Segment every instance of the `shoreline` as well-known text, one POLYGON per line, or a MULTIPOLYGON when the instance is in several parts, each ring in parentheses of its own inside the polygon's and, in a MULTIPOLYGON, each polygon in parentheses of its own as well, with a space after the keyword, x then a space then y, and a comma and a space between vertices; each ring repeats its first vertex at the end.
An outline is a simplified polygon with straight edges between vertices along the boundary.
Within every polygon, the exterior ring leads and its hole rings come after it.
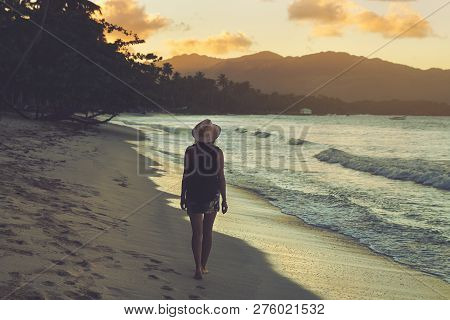
POLYGON ((435 277, 450 285, 443 277, 437 274, 431 273, 414 266, 397 260, 393 257, 387 254, 378 251, 372 248, 368 245, 361 242, 358 238, 335 231, 330 228, 323 226, 316 225, 308 223, 301 218, 294 214, 284 213, 280 208, 273 204, 256 190, 250 188, 246 188, 238 185, 228 183, 228 185, 240 190, 254 194, 254 196, 262 199, 268 206, 272 206, 282 214, 299 219, 300 223, 309 227, 324 231, 333 233, 338 235, 349 241, 353 241, 355 245, 363 247, 369 250, 374 254, 383 257, 403 266, 419 272, 430 276, 435 277))
POLYGON ((190 249, 190 226, 186 213, 180 210, 178 197, 180 178, 176 172, 166 172, 158 159, 136 155, 135 145, 137 133, 134 129, 110 124, 82 132, 77 125, 31 122, 14 119, 2 119, 6 126, 0 127, 1 172, 8 180, 1 187, 0 245, 5 254, 1 255, 0 295, 8 299, 316 299, 444 299, 450 296, 450 286, 440 279, 406 267, 374 253, 342 235, 303 223, 299 218, 284 214, 256 194, 229 185, 230 212, 225 215, 219 214, 214 229, 213 249, 209 263, 210 272, 201 282, 193 279, 193 261, 190 249))
MULTIPOLYGON (((425 271, 397 260, 393 257, 383 253, 375 250, 368 245, 360 242, 357 238, 347 235, 340 233, 329 228, 310 224, 306 222, 296 215, 284 213, 276 206, 253 190, 233 185, 234 188, 240 190, 237 192, 247 192, 251 194, 255 197, 260 198, 267 206, 272 207, 274 211, 279 211, 280 215, 285 215, 293 218, 299 222, 298 224, 300 228, 310 228, 313 230, 327 234, 329 233, 339 241, 348 242, 357 247, 362 247, 363 250, 366 249, 372 254, 380 258, 385 259, 390 263, 397 264, 405 268, 423 275, 434 278, 448 285, 450 284, 444 280, 441 276, 425 271)), ((296 224, 293 221, 288 223, 296 224)), ((450 297, 449 295, 447 299, 450 297)))

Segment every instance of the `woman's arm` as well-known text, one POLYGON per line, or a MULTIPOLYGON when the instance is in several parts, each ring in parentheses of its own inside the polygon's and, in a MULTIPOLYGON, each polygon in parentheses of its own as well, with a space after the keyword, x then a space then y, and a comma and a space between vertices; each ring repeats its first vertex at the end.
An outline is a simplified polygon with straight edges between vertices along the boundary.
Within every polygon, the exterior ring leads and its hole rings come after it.
POLYGON ((187 182, 187 168, 189 159, 188 158, 188 150, 186 150, 184 158, 184 168, 182 180, 181 196, 180 205, 181 209, 184 210, 186 209, 186 202, 187 182))
POLYGON ((227 212, 228 208, 226 190, 226 181, 224 171, 224 156, 222 150, 219 149, 218 160, 219 164, 218 167, 219 171, 218 173, 219 183, 219 187, 220 193, 222 197, 222 212, 225 214, 227 212))

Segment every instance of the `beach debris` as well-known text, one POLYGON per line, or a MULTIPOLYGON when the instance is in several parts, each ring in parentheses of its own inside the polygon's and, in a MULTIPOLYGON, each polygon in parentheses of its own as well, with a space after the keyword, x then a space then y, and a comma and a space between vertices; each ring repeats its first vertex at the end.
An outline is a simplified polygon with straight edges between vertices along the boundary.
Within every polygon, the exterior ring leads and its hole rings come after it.
POLYGON ((248 130, 245 128, 236 128, 235 131, 239 133, 247 133, 248 130))
POLYGON ((302 145, 308 142, 308 141, 302 139, 294 138, 290 138, 288 142, 289 145, 302 145))
POLYGON ((266 138, 270 136, 271 134, 272 133, 260 131, 259 129, 255 131, 254 134, 257 137, 262 138, 266 138))

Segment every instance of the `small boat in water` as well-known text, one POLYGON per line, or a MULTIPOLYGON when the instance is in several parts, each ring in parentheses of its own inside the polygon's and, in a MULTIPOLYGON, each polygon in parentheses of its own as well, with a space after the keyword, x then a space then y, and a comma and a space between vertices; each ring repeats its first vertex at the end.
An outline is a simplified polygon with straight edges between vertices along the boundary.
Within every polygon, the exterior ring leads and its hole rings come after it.
POLYGON ((405 120, 406 118, 406 116, 393 116, 395 117, 391 117, 388 119, 395 120, 405 120))

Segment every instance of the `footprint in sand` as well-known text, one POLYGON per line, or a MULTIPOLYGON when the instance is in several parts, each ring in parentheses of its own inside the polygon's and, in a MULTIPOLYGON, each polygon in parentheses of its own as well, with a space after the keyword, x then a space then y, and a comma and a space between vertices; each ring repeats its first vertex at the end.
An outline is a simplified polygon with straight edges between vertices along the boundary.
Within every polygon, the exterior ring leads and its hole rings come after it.
POLYGON ((161 287, 161 289, 169 291, 173 291, 174 289, 172 287, 165 285, 161 287))
POLYGON ((67 291, 63 293, 65 294, 65 295, 71 299, 74 299, 78 300, 83 299, 83 296, 80 294, 76 292, 72 291, 67 291))
POLYGON ((166 295, 162 295, 163 298, 169 300, 173 300, 174 298, 170 296, 166 295))
MULTIPOLYGON (((81 241, 69 239, 68 237, 64 235, 59 235, 61 236, 54 236, 54 239, 59 241, 64 245, 71 246, 80 247, 84 244, 81 241)), ((64 233, 63 231, 62 233, 64 233)))
POLYGON ((166 273, 173 273, 179 275, 180 275, 182 274, 178 272, 171 268, 166 268, 159 270, 166 273))
POLYGON ((195 287, 198 289, 205 290, 206 288, 202 286, 198 285, 195 287))
POLYGON ((197 300, 201 299, 201 297, 196 295, 190 294, 192 295, 187 296, 189 297, 189 299, 193 300, 197 300))
POLYGON ((63 265, 66 263, 64 261, 60 260, 51 260, 51 262, 57 265, 63 265))
POLYGON ((114 180, 113 181, 118 183, 119 186, 124 187, 128 187, 128 177, 124 176, 121 177, 112 179, 114 180))
POLYGON ((90 270, 90 266, 89 262, 86 261, 86 260, 82 260, 84 261, 76 262, 75 264, 84 268, 88 270, 90 270))
POLYGON ((122 297, 126 295, 127 293, 123 290, 119 288, 107 286, 106 289, 107 289, 114 295, 118 297, 122 297))
POLYGON ((101 252, 112 253, 110 254, 115 253, 115 250, 110 247, 101 245, 99 245, 93 248, 93 249, 101 252))
POLYGON ((149 279, 158 280, 160 279, 158 276, 152 274, 148 275, 148 277, 149 279))
POLYGON ((98 292, 90 290, 86 290, 85 293, 85 295, 87 298, 97 300, 102 298, 102 295, 98 292))
POLYGON ((154 263, 160 264, 163 262, 156 259, 150 258, 150 261, 154 263))
POLYGON ((22 255, 28 256, 32 256, 35 254, 32 252, 27 250, 23 250, 15 248, 2 248, 3 250, 15 253, 22 255))
POLYGON ((105 279, 105 276, 102 275, 97 273, 92 273, 92 277, 93 276, 97 279, 105 279))
POLYGON ((41 283, 45 286, 51 287, 55 286, 55 283, 51 281, 45 281, 41 283))
POLYGON ((134 258, 148 259, 149 257, 146 255, 135 251, 129 250, 122 250, 122 252, 131 256, 134 258))
POLYGON ((144 268, 141 269, 144 271, 150 271, 159 270, 159 266, 155 264, 151 265, 153 264, 146 264, 148 263, 144 264, 144 268))
POLYGON ((68 297, 72 299, 81 300, 89 300, 87 299, 96 300, 101 299, 102 297, 100 293, 90 290, 86 290, 82 292, 81 293, 73 291, 67 291, 63 293, 68 297))
POLYGON ((71 276, 69 272, 62 270, 56 270, 55 272, 58 276, 63 277, 67 277, 71 276))
POLYGON ((23 240, 19 240, 11 239, 6 240, 10 243, 14 243, 19 245, 23 245, 28 244, 23 240))

